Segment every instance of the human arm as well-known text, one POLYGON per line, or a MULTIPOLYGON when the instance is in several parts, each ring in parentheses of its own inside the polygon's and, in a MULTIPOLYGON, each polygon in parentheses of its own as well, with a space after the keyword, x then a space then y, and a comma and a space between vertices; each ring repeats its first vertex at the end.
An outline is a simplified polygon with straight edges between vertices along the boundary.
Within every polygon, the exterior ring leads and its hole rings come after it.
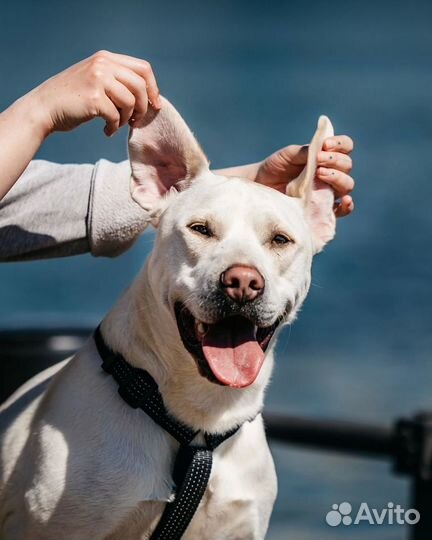
POLYGON ((54 131, 68 131, 96 117, 101 117, 106 121, 105 132, 109 137, 123 125, 145 115, 149 99, 155 108, 160 108, 158 87, 150 64, 146 61, 105 51, 101 51, 49 79, 14 103, 0 115, 0 201, 21 175, 45 139, 54 131))
POLYGON ((95 256, 117 256, 129 248, 148 224, 148 215, 130 196, 130 168, 128 160, 117 164, 102 159, 94 165, 87 164, 73 165, 57 164, 35 159, 27 168, 22 178, 0 203, 0 262, 32 260, 76 255, 88 252, 95 256))

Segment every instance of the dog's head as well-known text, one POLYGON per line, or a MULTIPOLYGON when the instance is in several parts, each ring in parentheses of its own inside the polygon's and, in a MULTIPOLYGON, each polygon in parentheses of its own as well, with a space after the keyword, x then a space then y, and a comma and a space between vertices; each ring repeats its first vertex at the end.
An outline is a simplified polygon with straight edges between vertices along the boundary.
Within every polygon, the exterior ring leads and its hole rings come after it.
POLYGON ((132 170, 132 196, 149 214, 158 231, 155 247, 149 263, 149 277, 153 291, 166 314, 176 326, 183 345, 197 363, 200 373, 213 382, 239 388, 252 385, 259 373, 268 347, 278 327, 293 320, 309 289, 312 258, 335 233, 332 191, 315 183, 316 153, 321 149, 324 138, 333 134, 329 120, 322 117, 310 147, 307 166, 301 176, 288 185, 287 195, 245 179, 223 177, 210 172, 207 159, 187 125, 170 103, 164 100, 161 111, 150 110, 142 123, 130 130, 129 151, 132 170))

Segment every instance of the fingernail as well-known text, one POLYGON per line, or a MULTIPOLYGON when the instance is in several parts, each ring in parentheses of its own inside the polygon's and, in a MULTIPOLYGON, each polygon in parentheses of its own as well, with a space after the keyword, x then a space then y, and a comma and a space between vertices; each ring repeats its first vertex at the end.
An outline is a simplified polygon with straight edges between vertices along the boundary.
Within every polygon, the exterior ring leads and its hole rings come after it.
POLYGON ((158 97, 157 99, 153 101, 149 99, 149 103, 153 109, 158 110, 162 107, 161 106, 160 100, 158 97))
POLYGON ((104 131, 105 135, 110 138, 117 132, 115 131, 113 131, 106 127, 105 126, 104 131))

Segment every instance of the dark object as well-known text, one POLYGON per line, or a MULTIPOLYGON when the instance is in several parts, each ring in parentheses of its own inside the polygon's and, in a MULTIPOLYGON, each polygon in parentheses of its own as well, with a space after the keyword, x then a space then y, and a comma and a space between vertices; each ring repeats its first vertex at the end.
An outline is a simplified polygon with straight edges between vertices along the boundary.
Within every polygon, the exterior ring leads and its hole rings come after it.
MULTIPOLYGON (((394 427, 383 427, 337 421, 297 418, 286 415, 269 413, 264 415, 268 437, 272 440, 321 450, 334 451, 367 458, 387 459, 393 464, 395 473, 409 476, 412 481, 412 497, 410 505, 419 511, 421 516, 419 523, 409 529, 411 540, 430 540, 432 532, 432 413, 417 414, 411 418, 397 420, 394 427)), ((65 358, 81 346, 90 335, 92 330, 88 328, 57 328, 4 331, 0 331, 0 394, 2 401, 28 378, 39 371, 65 358)), ((185 450, 178 454, 178 463, 174 475, 177 480, 185 477, 187 472, 186 464, 190 458, 185 450)))
POLYGON ((27 380, 39 372, 71 355, 84 344, 87 338, 91 335, 92 329, 75 327, 67 328, 60 326, 56 328, 45 328, 37 329, 33 328, 16 330, 0 330, 0 402, 2 402, 27 380))
POLYGON ((218 446, 236 433, 239 427, 222 434, 214 434, 204 433, 205 446, 197 446, 190 444, 199 432, 182 423, 169 414, 165 407, 156 382, 147 371, 132 366, 118 353, 113 352, 105 343, 99 327, 94 332, 95 343, 102 360, 102 368, 115 379, 119 386, 119 393, 129 406, 136 408, 140 408, 181 444, 175 459, 173 478, 175 482, 175 499, 167 504, 159 522, 151 536, 150 540, 180 540, 192 519, 205 492, 211 473, 213 458, 213 452, 218 446))
POLYGON ((422 540, 431 537, 432 529, 432 413, 423 412, 416 415, 411 419, 400 419, 396 424, 395 430, 396 442, 395 447, 396 451, 395 472, 411 476, 413 480, 412 487, 412 507, 420 511, 421 517, 412 536, 412 540, 422 540))
POLYGON ((266 413, 265 420, 267 435, 273 440, 297 445, 315 447, 322 449, 359 455, 370 456, 386 459, 392 454, 394 441, 393 430, 389 428, 338 421, 321 420, 298 418, 282 414, 266 413))

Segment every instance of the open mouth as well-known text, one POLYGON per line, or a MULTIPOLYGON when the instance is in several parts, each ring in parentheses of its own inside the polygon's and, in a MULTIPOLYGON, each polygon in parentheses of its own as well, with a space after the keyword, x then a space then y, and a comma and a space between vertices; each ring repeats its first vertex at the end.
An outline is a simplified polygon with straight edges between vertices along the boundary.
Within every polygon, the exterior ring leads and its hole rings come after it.
POLYGON ((268 327, 259 327, 245 317, 237 315, 227 317, 213 324, 207 324, 196 319, 193 315, 182 303, 178 302, 175 306, 175 311, 179 332, 185 347, 194 357, 197 362, 200 373, 212 382, 236 388, 243 388, 252 384, 257 377, 264 361, 265 352, 274 333, 282 318, 278 319, 274 324, 268 327))

